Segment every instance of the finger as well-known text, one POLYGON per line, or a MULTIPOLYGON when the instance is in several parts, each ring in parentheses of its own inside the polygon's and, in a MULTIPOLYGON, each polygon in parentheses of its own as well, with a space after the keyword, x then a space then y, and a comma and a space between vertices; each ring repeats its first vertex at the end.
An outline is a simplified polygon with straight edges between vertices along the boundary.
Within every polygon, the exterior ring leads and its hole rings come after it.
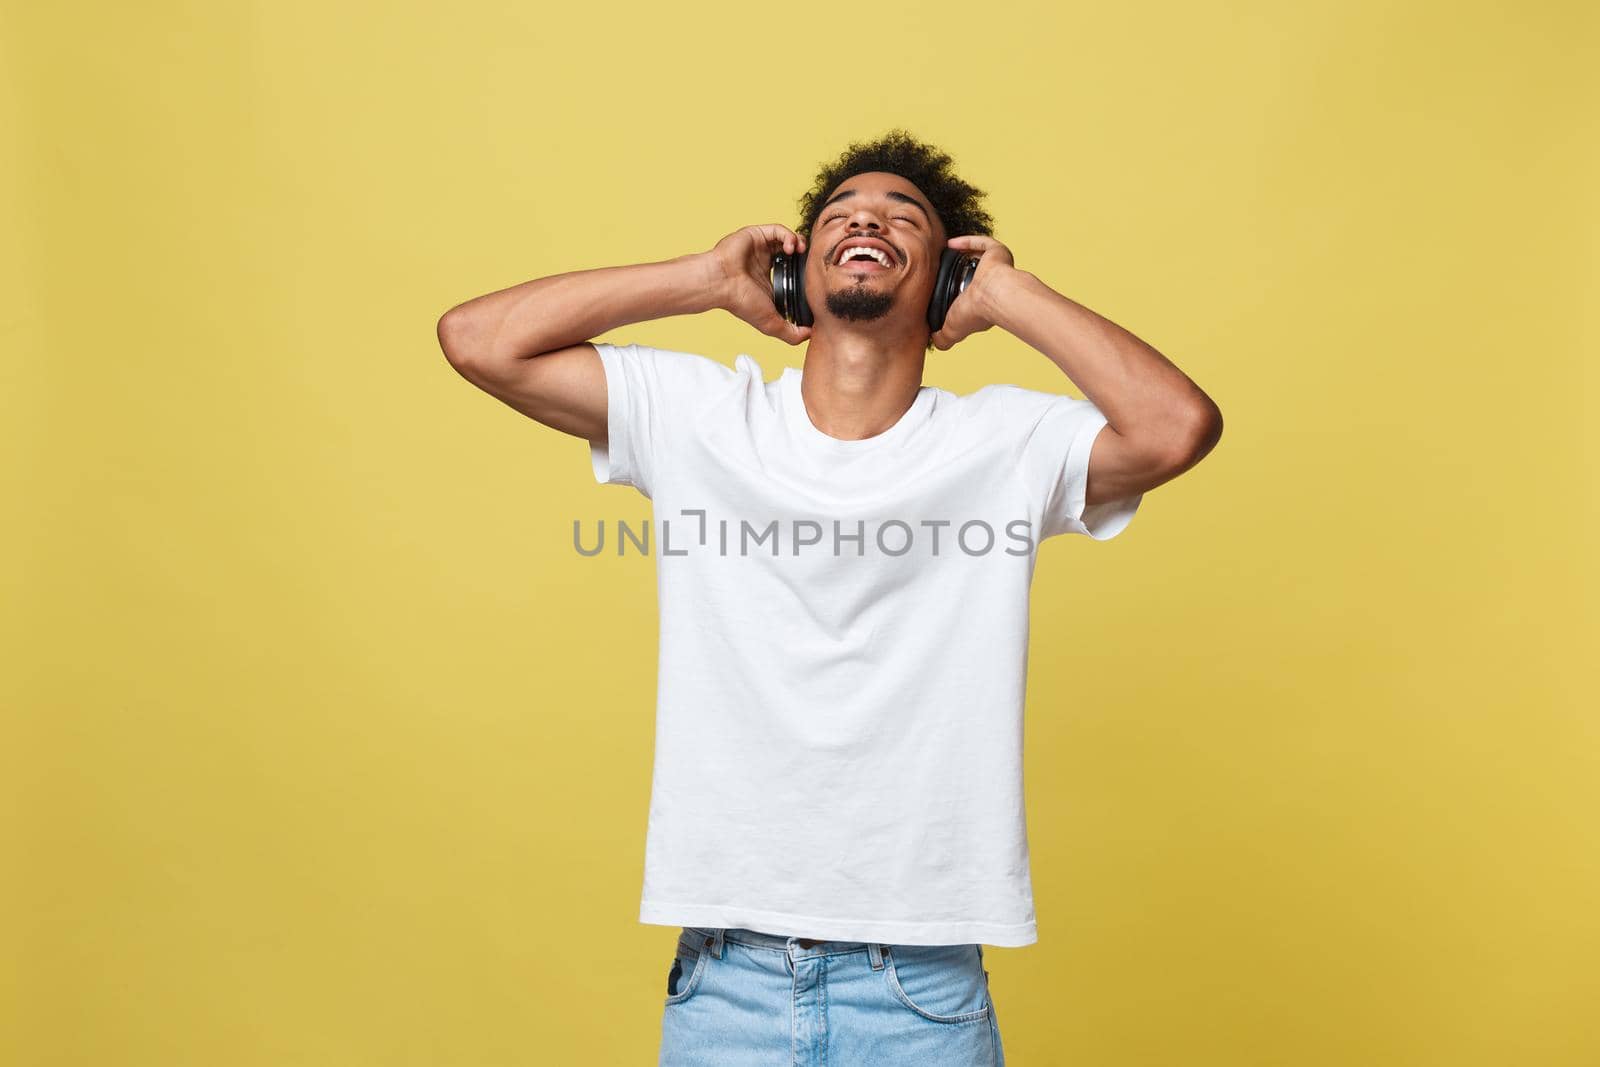
POLYGON ((789 242, 789 238, 785 228, 777 224, 768 224, 757 227, 757 229, 761 242, 770 253, 780 249, 787 254, 792 252, 789 242))
POLYGON ((764 235, 769 242, 775 242, 780 244, 786 254, 793 254, 800 246, 800 237, 794 231, 781 224, 769 224, 762 228, 764 235))

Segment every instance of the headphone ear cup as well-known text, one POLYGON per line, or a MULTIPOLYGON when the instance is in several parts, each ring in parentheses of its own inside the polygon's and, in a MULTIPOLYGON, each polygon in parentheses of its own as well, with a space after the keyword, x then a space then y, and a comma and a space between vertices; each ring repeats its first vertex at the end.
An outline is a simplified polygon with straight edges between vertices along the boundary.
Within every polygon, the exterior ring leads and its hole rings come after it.
POLYGON ((774 256, 772 270, 772 290, 775 307, 785 320, 800 326, 812 326, 813 321, 804 290, 804 280, 807 251, 792 255, 779 252, 774 256))
POLYGON ((927 313, 927 322, 931 331, 937 332, 942 326, 949 307, 959 293, 956 287, 957 269, 963 257, 963 253, 957 249, 945 248, 941 255, 939 268, 927 313))
POLYGON ((788 256, 780 251, 773 256, 771 268, 771 286, 774 305, 779 314, 787 321, 792 322, 794 316, 792 302, 790 295, 792 291, 791 270, 788 256))

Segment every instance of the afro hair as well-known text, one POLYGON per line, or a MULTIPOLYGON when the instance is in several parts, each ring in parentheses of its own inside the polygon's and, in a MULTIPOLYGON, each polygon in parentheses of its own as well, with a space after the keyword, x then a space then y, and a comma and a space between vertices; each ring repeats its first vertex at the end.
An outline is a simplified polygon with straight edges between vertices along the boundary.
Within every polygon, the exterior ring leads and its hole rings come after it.
POLYGON ((801 222, 797 231, 809 238, 825 202, 837 186, 853 175, 870 172, 891 172, 913 183, 929 200, 949 236, 975 234, 993 236, 993 220, 981 204, 985 192, 954 175, 952 156, 931 145, 916 140, 904 129, 897 128, 870 142, 852 142, 836 160, 822 167, 810 189, 799 200, 801 222))

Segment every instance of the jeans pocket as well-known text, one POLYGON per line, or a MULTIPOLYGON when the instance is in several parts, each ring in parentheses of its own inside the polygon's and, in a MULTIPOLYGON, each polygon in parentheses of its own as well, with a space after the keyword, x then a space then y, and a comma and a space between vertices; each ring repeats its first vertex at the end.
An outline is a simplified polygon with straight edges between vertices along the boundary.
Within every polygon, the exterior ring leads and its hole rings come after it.
POLYGON ((942 1023, 963 1023, 987 1020, 991 1014, 986 976, 976 944, 935 946, 911 945, 885 946, 883 976, 895 1000, 924 1019, 942 1023))
POLYGON ((666 1005, 679 1004, 689 999, 699 988, 711 957, 705 949, 705 935, 701 932, 685 929, 678 940, 668 974, 666 1005))

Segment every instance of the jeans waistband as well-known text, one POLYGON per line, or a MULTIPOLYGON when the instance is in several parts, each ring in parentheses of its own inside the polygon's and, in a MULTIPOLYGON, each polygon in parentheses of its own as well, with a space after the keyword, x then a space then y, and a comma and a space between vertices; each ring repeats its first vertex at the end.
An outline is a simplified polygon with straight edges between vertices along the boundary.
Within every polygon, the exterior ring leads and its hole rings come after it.
MULTIPOLYGON (((813 940, 794 936, 773 934, 744 928, 686 927, 681 937, 687 937, 716 958, 722 958, 725 942, 731 942, 784 953, 791 961, 842 953, 865 951, 873 970, 883 967, 883 957, 893 949, 892 944, 839 940, 813 940)), ((975 943, 978 960, 983 960, 983 946, 975 943)))
MULTIPOLYGON (((883 956, 893 948, 891 944, 836 940, 813 940, 795 936, 774 934, 743 928, 686 927, 681 937, 689 937, 717 958, 721 958, 725 943, 730 941, 746 945, 785 953, 791 961, 853 951, 866 951, 871 965, 876 970, 883 967, 883 956)), ((983 958, 982 944, 974 944, 979 960, 983 958)))
POLYGON ((785 953, 793 959, 798 959, 852 951, 868 951, 875 967, 885 945, 856 941, 811 939, 795 936, 775 934, 743 928, 684 927, 685 931, 713 946, 713 955, 719 955, 722 943, 728 941, 785 953))

